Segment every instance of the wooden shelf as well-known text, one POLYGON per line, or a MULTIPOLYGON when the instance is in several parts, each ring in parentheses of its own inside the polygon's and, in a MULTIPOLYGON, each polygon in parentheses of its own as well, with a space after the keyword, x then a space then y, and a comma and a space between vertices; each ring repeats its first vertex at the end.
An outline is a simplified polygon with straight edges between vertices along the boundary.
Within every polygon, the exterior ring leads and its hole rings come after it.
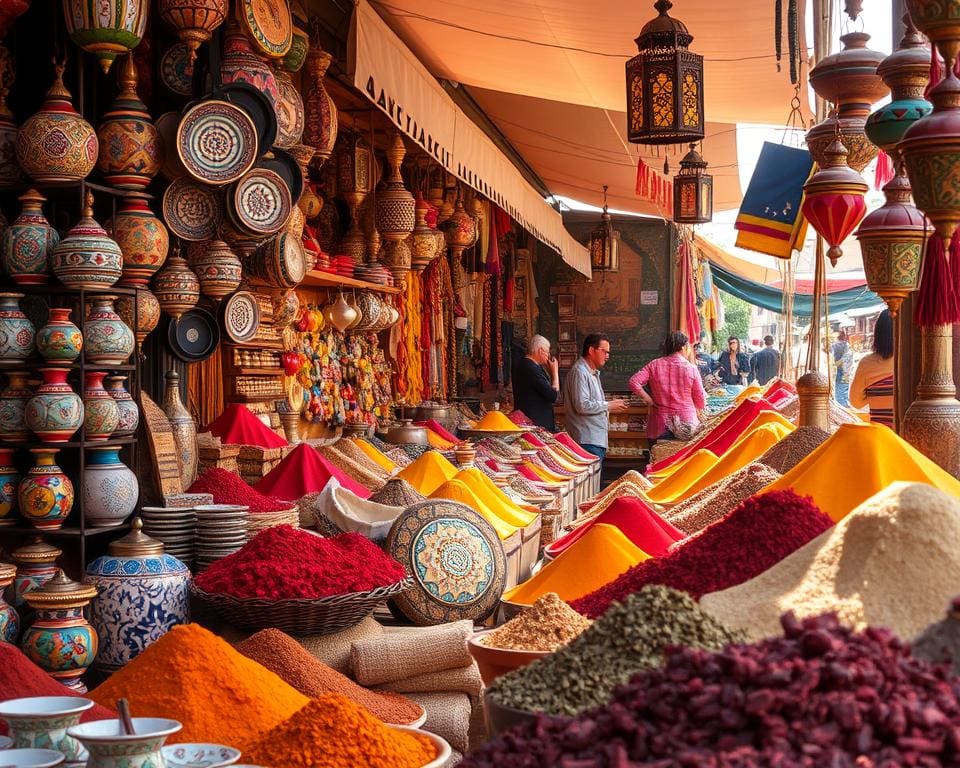
POLYGON ((235 342, 228 339, 224 341, 229 346, 242 348, 268 350, 274 350, 283 351, 283 343, 280 341, 259 341, 253 340, 246 342, 235 342))
POLYGON ((129 531, 130 527, 129 521, 121 524, 101 527, 87 527, 84 531, 78 526, 65 526, 54 530, 21 525, 6 527, 0 527, 0 533, 7 533, 30 534, 54 537, 77 538, 84 536, 91 536, 114 532, 129 531))
POLYGON ((225 373, 225 375, 232 376, 240 376, 245 375, 260 376, 278 378, 284 375, 282 370, 278 368, 233 368, 225 373))
POLYGON ((16 371, 20 369, 58 368, 66 370, 78 370, 82 368, 86 371, 97 372, 110 372, 119 371, 130 372, 136 370, 136 364, 120 364, 116 365, 100 363, 74 361, 68 364, 62 362, 48 361, 40 359, 31 358, 23 361, 0 361, 0 371, 16 371))
POLYGON ((347 287, 373 291, 390 294, 400 294, 399 288, 369 282, 316 270, 307 271, 306 277, 300 285, 311 287, 347 287))
POLYGON ((0 444, 5 448, 48 448, 52 449, 71 448, 84 448, 113 447, 137 444, 137 437, 125 437, 123 438, 110 438, 106 440, 93 441, 87 440, 73 440, 62 442, 39 442, 33 438, 24 442, 12 442, 0 440, 0 444))
POLYGON ((253 395, 236 393, 226 398, 227 402, 255 403, 270 402, 279 400, 283 400, 287 397, 285 393, 280 392, 272 395, 253 395))

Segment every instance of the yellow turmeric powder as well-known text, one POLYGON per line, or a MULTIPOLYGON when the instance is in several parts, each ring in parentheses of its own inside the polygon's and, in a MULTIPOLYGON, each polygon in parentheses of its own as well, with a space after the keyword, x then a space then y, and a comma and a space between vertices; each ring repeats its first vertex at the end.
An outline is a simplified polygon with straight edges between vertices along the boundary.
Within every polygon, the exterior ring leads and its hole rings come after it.
POLYGON ((429 495, 441 485, 455 476, 458 472, 457 468, 441 454, 435 450, 431 450, 424 453, 412 463, 405 467, 398 473, 398 477, 405 480, 423 495, 429 495))
POLYGON ((369 768, 420 768, 438 757, 432 740, 424 734, 399 731, 381 723, 366 710, 341 694, 327 694, 316 698, 285 722, 265 734, 260 740, 244 751, 244 759, 252 763, 279 768, 342 768, 346 766, 369 768))
POLYGON ((382 468, 388 472, 392 473, 398 466, 388 457, 371 444, 365 440, 355 438, 354 441, 357 447, 361 449, 367 456, 382 468))
POLYGON ((489 411, 475 424, 474 429, 502 432, 522 432, 524 429, 515 424, 502 412, 498 410, 489 411))

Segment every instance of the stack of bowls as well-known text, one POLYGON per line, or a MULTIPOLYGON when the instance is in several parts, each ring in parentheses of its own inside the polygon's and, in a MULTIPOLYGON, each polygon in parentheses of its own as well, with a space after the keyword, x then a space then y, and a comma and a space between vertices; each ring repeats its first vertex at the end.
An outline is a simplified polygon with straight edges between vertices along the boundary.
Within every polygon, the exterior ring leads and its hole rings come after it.
POLYGON ((143 525, 143 532, 150 537, 163 542, 165 553, 177 558, 189 566, 193 564, 195 556, 195 536, 196 514, 192 507, 143 507, 140 512, 143 525))
POLYGON ((196 569, 202 570, 213 562, 229 555, 238 550, 246 543, 248 535, 247 523, 250 507, 239 505, 213 504, 194 507, 197 516, 196 527, 196 569))

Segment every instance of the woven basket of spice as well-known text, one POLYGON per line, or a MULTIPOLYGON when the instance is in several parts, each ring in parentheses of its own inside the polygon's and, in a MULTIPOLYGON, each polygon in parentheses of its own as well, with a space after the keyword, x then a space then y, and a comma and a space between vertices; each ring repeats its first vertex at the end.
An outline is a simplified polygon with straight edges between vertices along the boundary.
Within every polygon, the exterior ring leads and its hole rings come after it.
POLYGON ((248 537, 251 537, 258 532, 267 528, 282 525, 289 525, 296 528, 300 527, 300 516, 298 507, 292 507, 292 508, 275 512, 270 512, 250 514, 247 519, 247 523, 248 537))

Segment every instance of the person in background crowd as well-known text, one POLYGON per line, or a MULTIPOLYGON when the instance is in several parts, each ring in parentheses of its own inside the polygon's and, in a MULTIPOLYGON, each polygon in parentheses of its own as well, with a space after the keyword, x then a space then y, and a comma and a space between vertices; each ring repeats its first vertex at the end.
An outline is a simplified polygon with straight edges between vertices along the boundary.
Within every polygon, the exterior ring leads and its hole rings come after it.
POLYGON ((609 412, 623 411, 629 406, 624 399, 605 400, 599 372, 610 357, 610 342, 606 335, 594 333, 586 336, 583 343, 582 355, 567 373, 564 383, 565 420, 567 431, 584 449, 603 460, 609 443, 609 412))
POLYGON ((513 373, 513 390, 515 407, 526 415, 536 424, 556 433, 553 407, 559 396, 559 367, 557 359, 550 352, 550 342, 542 335, 534 335, 528 343, 526 356, 520 358, 513 373))
POLYGON ((717 367, 717 363, 710 354, 705 351, 701 342, 697 342, 694 346, 694 360, 702 379, 714 372, 717 367))
POLYGON ((771 334, 763 337, 764 347, 751 358, 751 375, 761 387, 780 374, 781 357, 780 352, 774 348, 774 338, 771 334))
POLYGON ((750 376, 750 363, 748 355, 741 351, 740 340, 731 335, 728 339, 728 349, 721 353, 719 360, 719 368, 718 372, 722 383, 726 385, 747 384, 750 376))
POLYGON ((838 332, 837 338, 831 346, 831 352, 835 367, 834 396, 838 404, 844 407, 850 407, 849 393, 853 364, 853 351, 848 339, 846 331, 842 329, 838 332))
POLYGON ((873 352, 860 360, 850 385, 849 398, 851 404, 857 408, 869 407, 870 418, 871 422, 885 425, 893 429, 894 424, 894 323, 889 310, 884 310, 877 318, 874 329, 873 352))
POLYGON ((706 394, 698 369, 687 357, 690 346, 687 336, 679 331, 671 331, 661 345, 662 356, 652 361, 631 377, 629 386, 650 408, 647 433, 651 446, 657 439, 671 439, 675 437, 667 425, 672 416, 685 424, 696 426, 699 422, 698 412, 706 408, 706 394))

